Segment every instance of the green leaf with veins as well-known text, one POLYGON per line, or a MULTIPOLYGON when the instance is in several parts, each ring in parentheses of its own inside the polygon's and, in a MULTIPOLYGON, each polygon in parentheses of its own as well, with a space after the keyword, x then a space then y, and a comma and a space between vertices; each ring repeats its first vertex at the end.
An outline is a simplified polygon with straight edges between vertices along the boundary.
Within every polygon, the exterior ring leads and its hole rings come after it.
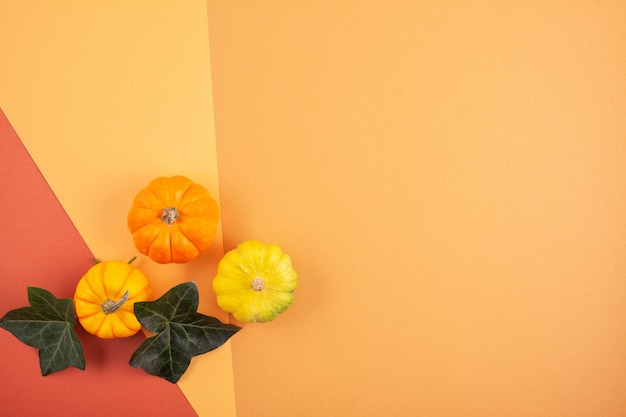
POLYGON ((137 368, 142 368, 148 373, 165 379, 172 383, 176 383, 188 368, 192 357, 214 350, 223 344, 240 329, 237 325, 223 323, 217 319, 197 312, 198 304, 198 290, 195 283, 191 282, 175 286, 157 300, 150 302, 137 302, 134 307, 136 317, 147 330, 157 334, 144 341, 133 354, 130 360, 130 365, 137 368))
POLYGON ((72 299, 57 299, 53 294, 46 290, 34 287, 27 288, 30 307, 24 307, 9 311, 0 320, 0 326, 10 332, 20 340, 28 345, 39 349, 39 355, 41 372, 44 376, 64 369, 71 365, 81 370, 85 370, 85 361, 82 345, 74 329, 76 322, 72 299))

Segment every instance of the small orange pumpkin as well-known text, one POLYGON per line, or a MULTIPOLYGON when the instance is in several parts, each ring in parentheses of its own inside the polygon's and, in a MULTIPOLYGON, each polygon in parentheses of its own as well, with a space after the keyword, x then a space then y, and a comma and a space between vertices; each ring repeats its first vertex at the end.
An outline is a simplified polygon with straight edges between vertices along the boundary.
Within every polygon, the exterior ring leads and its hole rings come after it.
POLYGON ((143 273, 128 262, 115 261, 99 262, 91 268, 87 272, 78 282, 73 300, 77 318, 86 331, 98 337, 106 339, 130 337, 135 334, 142 328, 134 313, 134 302, 147 301, 151 295, 151 290, 148 280, 143 273))
POLYGON ((209 248, 214 239, 219 215, 218 204, 204 187, 181 175, 170 177, 160 177, 155 179, 145 188, 139 192, 135 198, 128 216, 128 228, 132 235, 135 246, 142 253, 158 263, 184 263, 193 260, 203 251, 209 248))

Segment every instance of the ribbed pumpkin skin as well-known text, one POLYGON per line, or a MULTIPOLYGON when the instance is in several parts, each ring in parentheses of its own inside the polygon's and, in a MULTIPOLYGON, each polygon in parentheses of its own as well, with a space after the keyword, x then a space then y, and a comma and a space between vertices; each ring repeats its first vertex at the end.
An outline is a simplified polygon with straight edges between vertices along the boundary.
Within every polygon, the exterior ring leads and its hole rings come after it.
POLYGON ((116 261, 99 262, 91 268, 87 272, 78 282, 74 297, 74 306, 78 320, 86 331, 96 336, 104 339, 121 338, 129 337, 135 334, 142 328, 134 313, 134 303, 149 300, 151 293, 149 282, 145 275, 138 269, 132 266, 128 262, 116 261), (102 306, 108 300, 114 302, 123 299, 126 291, 128 291, 128 299, 116 310, 108 314, 105 313, 102 306))
POLYGON ((128 215, 128 228, 132 235, 134 244, 139 252, 162 264, 173 263, 185 263, 194 259, 203 251, 210 247, 214 239, 219 215, 218 204, 204 187, 183 176, 158 177, 137 194, 128 215), (174 208, 177 216, 170 225, 164 219, 164 210, 174 208))
POLYGON ((297 275, 292 266, 290 257, 283 252, 279 246, 252 240, 241 244, 236 248, 226 253, 219 263, 217 274, 213 281, 213 285, 217 298, 218 305, 225 311, 233 314, 236 319, 242 322, 268 322, 274 320, 276 316, 287 309, 294 299, 294 292, 297 286, 297 275))

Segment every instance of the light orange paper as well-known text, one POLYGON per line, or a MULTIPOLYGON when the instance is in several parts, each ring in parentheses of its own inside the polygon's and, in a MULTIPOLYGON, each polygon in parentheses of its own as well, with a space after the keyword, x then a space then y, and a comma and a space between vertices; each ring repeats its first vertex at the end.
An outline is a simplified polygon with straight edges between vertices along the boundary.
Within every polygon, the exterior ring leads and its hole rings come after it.
POLYGON ((232 341, 238 415, 244 417, 341 416, 506 417, 529 416, 626 416, 626 126, 626 3, 617 1, 371 1, 228 2, 208 0, 220 182, 226 250, 249 237, 279 244, 291 255, 300 280, 294 304, 272 324, 248 327, 232 341))
MULTIPOLYGON (((0 51, 2 58, 0 84, 0 105, 93 254, 102 260, 117 259, 126 260, 138 254, 126 228, 126 216, 135 194, 157 176, 182 174, 206 186, 215 198, 219 199, 212 103, 206 4, 200 1, 177 3, 144 1, 106 4, 82 3, 68 0, 57 2, 9 2, 0 6, 0 51)), ((195 358, 179 385, 199 415, 235 416, 230 344, 195 358)), ((156 297, 177 283, 195 280, 201 294, 200 311, 228 321, 228 316, 217 308, 211 286, 216 264, 222 253, 221 228, 213 247, 192 263, 185 265, 158 265, 141 255, 135 263, 150 278, 156 297)))

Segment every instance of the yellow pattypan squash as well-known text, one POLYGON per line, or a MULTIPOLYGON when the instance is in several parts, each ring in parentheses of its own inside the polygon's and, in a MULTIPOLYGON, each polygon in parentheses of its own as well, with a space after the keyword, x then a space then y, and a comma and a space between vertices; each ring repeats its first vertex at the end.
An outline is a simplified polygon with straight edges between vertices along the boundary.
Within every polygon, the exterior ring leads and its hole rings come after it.
POLYGON ((292 266, 290 257, 282 252, 279 246, 252 240, 242 243, 236 248, 226 253, 219 263, 216 277, 213 282, 213 287, 217 296, 217 303, 223 310, 233 314, 236 319, 242 322, 267 322, 273 320, 280 313, 287 309, 294 299, 294 294, 297 284, 297 275, 292 266))
POLYGON ((77 285, 74 297, 74 305, 77 318, 86 331, 98 337, 106 339, 130 337, 135 334, 142 328, 134 313, 134 302, 147 301, 151 295, 151 290, 148 280, 143 273, 128 262, 114 261, 96 263, 80 280, 77 285))

